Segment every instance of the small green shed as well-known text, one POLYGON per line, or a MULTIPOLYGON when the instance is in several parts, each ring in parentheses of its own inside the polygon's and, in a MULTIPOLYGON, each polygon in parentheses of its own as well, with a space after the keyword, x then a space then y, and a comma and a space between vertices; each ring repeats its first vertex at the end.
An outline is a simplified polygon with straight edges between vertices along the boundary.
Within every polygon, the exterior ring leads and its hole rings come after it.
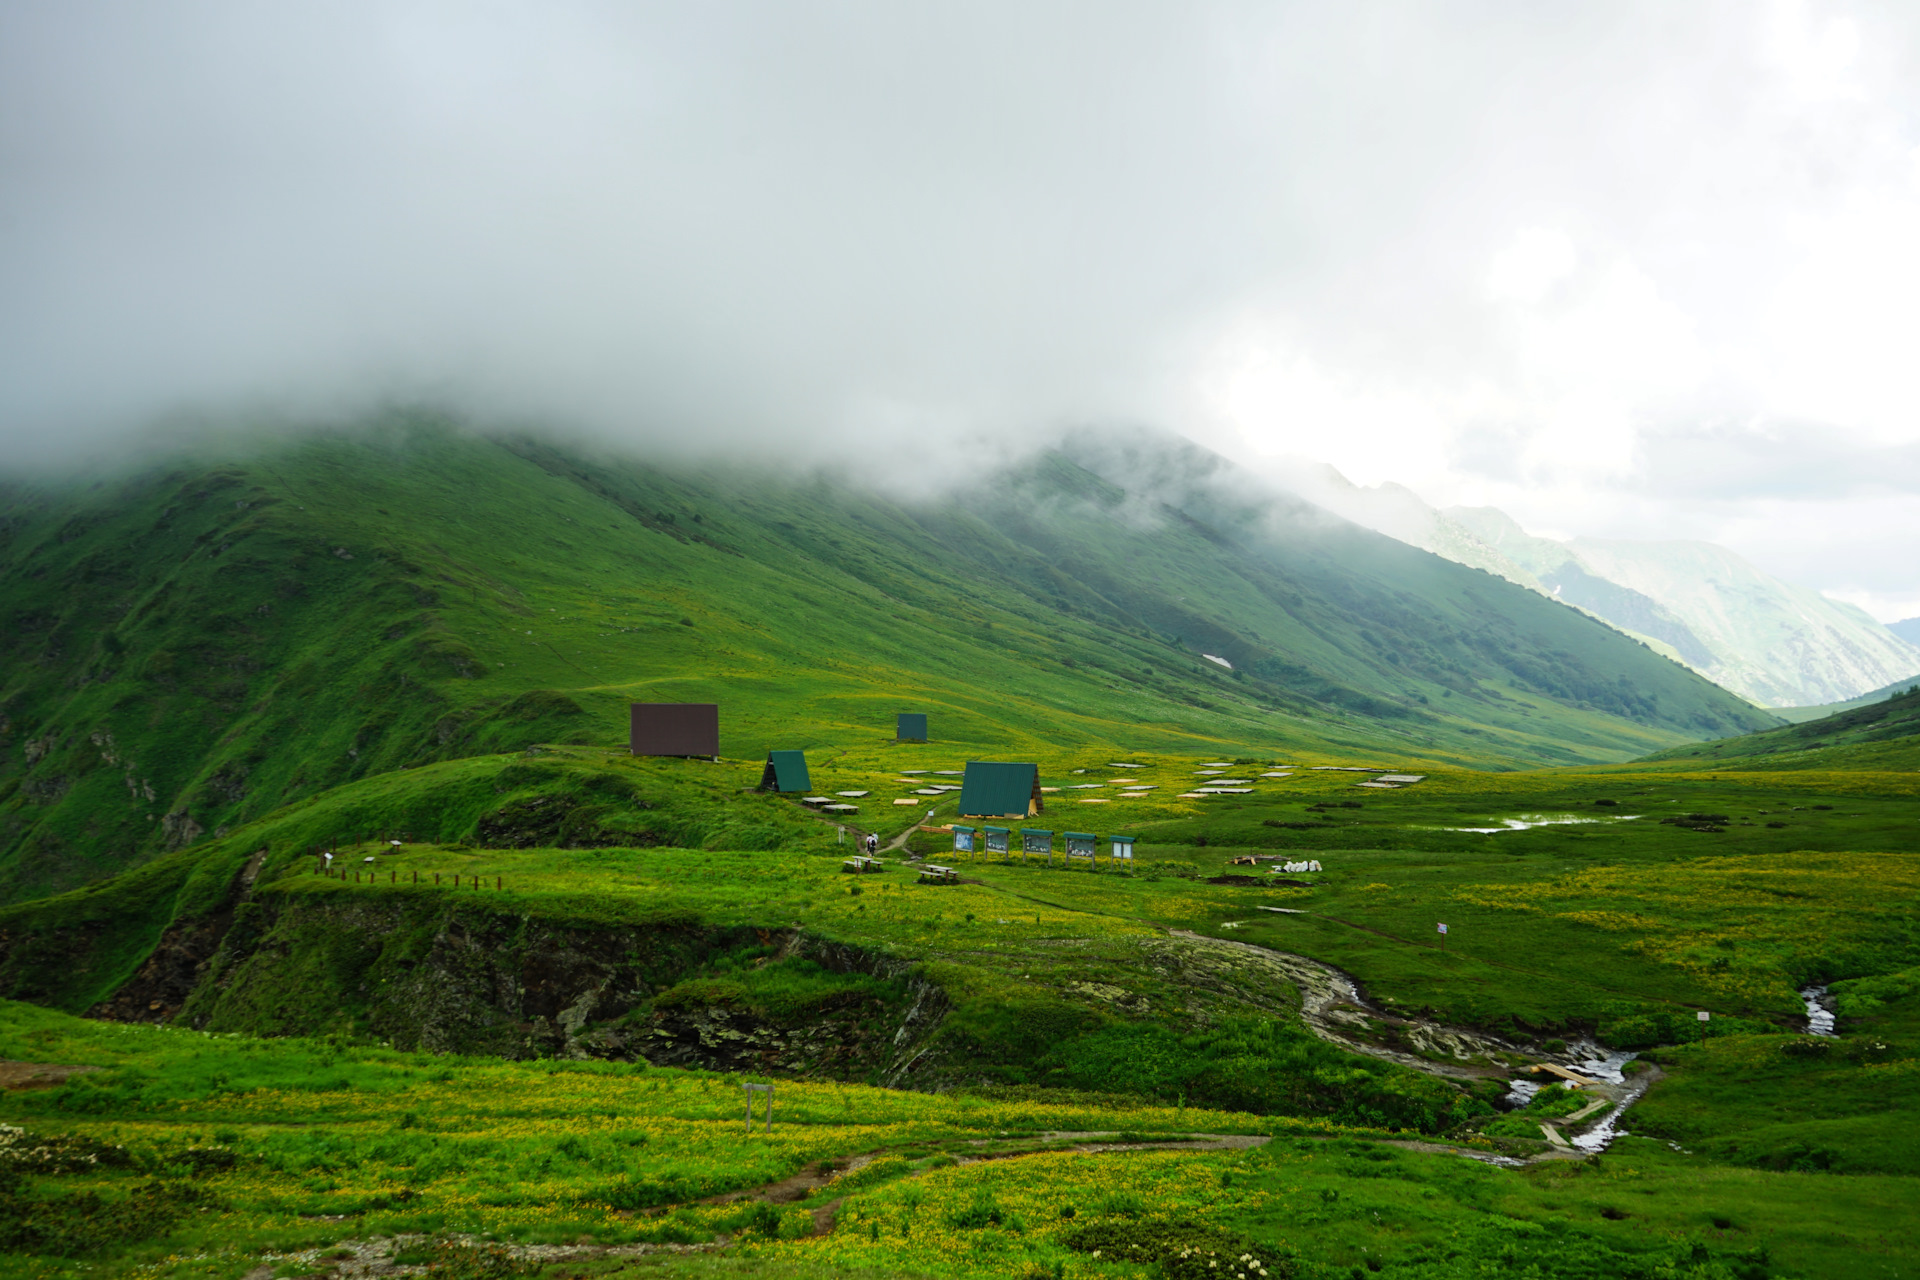
POLYGON ((958 812, 960 816, 977 817, 1026 818, 1038 815, 1044 809, 1036 764, 1024 763, 969 761, 965 766, 958 812))
POLYGON ((803 751, 796 750, 770 751, 759 787, 760 791, 793 792, 806 792, 812 790, 807 763, 803 751))
POLYGON ((909 742, 928 742, 928 716, 923 713, 899 713, 897 717, 896 741, 909 742))

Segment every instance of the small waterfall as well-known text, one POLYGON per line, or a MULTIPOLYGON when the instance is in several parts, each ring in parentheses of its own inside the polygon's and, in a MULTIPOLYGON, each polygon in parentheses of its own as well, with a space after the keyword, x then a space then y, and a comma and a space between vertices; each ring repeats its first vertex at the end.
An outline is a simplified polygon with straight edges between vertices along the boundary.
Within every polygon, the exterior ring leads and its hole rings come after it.
POLYGON ((1829 1004, 1828 985, 1807 986, 1798 993, 1805 1005, 1809 1024, 1807 1032, 1815 1037, 1836 1037, 1836 1016, 1829 1004))

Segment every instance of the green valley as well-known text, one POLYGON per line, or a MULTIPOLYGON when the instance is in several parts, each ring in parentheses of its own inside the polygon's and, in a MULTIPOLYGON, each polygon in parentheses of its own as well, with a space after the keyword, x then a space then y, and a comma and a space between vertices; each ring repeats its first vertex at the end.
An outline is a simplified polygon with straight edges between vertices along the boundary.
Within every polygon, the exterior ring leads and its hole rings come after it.
POLYGON ((95 487, 17 486, 6 495, 0 970, 0 1265, 13 1275, 292 1280, 293 1276, 1154 1276, 1440 1277, 1886 1277, 1918 1268, 1920 778, 1910 694, 1789 727, 1574 609, 1260 491, 1203 452, 1146 438, 1072 443, 948 499, 888 500, 848 483, 629 461, 533 438, 492 439, 422 417, 168 461, 95 487), (1038 765, 1037 849, 957 849, 958 777, 980 758, 1038 765), (718 701, 720 759, 635 758, 625 747, 628 703, 718 701), (758 791, 768 749, 805 749, 814 793, 758 791), (896 712, 926 711, 931 741, 892 742, 896 712), (1096 836, 1098 857, 1067 857, 1066 831, 1096 836), (871 833, 878 866, 849 864, 871 833))

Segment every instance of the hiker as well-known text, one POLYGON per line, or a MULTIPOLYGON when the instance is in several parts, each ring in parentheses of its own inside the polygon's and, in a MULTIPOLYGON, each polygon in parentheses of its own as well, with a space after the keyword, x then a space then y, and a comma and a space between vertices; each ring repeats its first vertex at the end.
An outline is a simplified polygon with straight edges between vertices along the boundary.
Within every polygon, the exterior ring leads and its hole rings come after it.
POLYGON ((878 844, 878 839, 876 834, 872 833, 868 833, 865 839, 866 852, 870 856, 877 854, 878 844))

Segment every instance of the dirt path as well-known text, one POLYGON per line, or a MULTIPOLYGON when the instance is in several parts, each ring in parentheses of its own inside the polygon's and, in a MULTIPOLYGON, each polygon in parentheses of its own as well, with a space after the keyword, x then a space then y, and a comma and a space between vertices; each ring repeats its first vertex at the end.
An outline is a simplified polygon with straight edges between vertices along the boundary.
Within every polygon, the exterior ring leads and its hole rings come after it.
POLYGON ((908 841, 913 833, 921 828, 922 824, 929 821, 938 808, 938 803, 928 805, 929 813, 924 817, 916 817, 915 821, 883 847, 890 851, 897 851, 905 848, 908 841))
MULTIPOLYGON (((423 1266, 396 1264, 393 1257, 406 1248, 433 1240, 421 1234, 343 1241, 323 1248, 282 1255, 272 1254, 242 1280, 268 1280, 289 1262, 308 1267, 331 1265, 334 1280, 364 1280, 424 1274, 423 1266)), ((1049 1144, 1026 1150, 970 1154, 962 1150, 951 1151, 957 1166, 1064 1152, 1102 1153, 1169 1149, 1201 1151, 1250 1149, 1272 1140, 1266 1135, 1192 1134, 1193 1142, 1103 1143, 1099 1138, 1118 1135, 1103 1131, 1057 1131, 1040 1134, 1039 1142, 1049 1144)), ((837 1161, 823 1162, 773 1183, 707 1198, 693 1203, 716 1204, 757 1201, 779 1205, 806 1199, 841 1174, 859 1170, 889 1149, 883 1148, 837 1161)), ((516 1260, 540 1264, 717 1251, 732 1242, 719 1237, 710 1243, 688 1245, 666 1244, 600 1245, 584 1240, 572 1245, 499 1245, 516 1260)), ((831 1233, 844 1195, 811 1209, 814 1235, 831 1233)), ((464 1245, 493 1245, 473 1236, 457 1235, 445 1238, 464 1245)), ((650 1217, 679 1206, 668 1205, 641 1212, 650 1217)), ((961 1145, 985 1145, 989 1139, 971 1139, 961 1145)), ((925 1169, 901 1180, 925 1177, 925 1169)))
POLYGON ((72 1076, 101 1070, 96 1066, 0 1061, 0 1090, 20 1090, 56 1086, 72 1076))

